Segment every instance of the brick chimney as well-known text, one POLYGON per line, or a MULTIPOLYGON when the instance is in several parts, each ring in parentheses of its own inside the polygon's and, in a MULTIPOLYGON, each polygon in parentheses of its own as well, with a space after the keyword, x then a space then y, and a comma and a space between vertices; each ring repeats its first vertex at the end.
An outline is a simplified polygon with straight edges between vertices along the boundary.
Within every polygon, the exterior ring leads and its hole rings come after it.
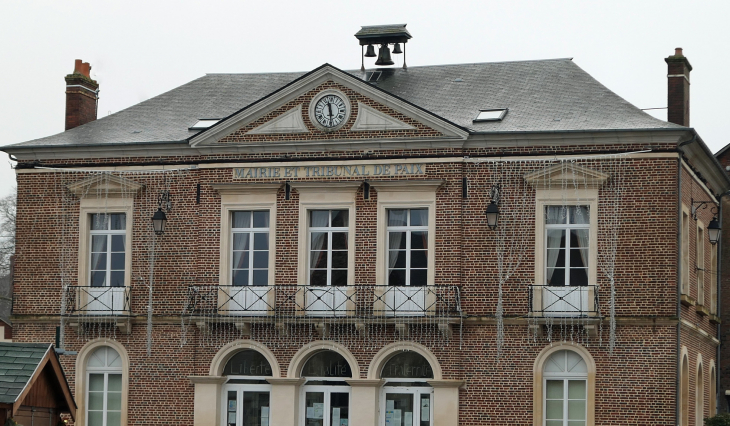
POLYGON ((689 75, 692 68, 688 60, 682 53, 682 48, 675 48, 675 55, 664 58, 668 66, 668 116, 667 121, 684 126, 690 127, 690 84, 689 75))
POLYGON ((66 103, 65 130, 69 130, 76 127, 97 119, 98 83, 90 78, 90 64, 76 58, 75 63, 74 72, 65 77, 66 85, 66 103))

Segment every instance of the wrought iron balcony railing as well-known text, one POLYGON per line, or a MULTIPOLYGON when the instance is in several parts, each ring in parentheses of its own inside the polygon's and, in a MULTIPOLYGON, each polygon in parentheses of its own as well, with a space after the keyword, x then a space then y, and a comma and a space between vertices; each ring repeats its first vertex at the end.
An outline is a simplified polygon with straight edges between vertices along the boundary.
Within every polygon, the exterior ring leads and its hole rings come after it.
POLYGON ((349 318, 416 317, 436 316, 441 317, 459 317, 461 313, 459 288, 455 286, 380 286, 376 285, 330 286, 325 287, 280 285, 274 286, 226 286, 203 285, 189 287, 183 315, 273 316, 282 317, 345 317, 349 318))
POLYGON ((594 285, 582 286, 561 286, 531 285, 529 295, 529 306, 530 314, 534 317, 549 317, 560 318, 583 317, 596 317, 600 316, 598 293, 598 286, 594 285))
POLYGON ((130 288, 126 287, 103 287, 81 286, 68 286, 65 290, 63 295, 64 309, 63 315, 68 316, 94 316, 127 315, 130 313, 130 288))

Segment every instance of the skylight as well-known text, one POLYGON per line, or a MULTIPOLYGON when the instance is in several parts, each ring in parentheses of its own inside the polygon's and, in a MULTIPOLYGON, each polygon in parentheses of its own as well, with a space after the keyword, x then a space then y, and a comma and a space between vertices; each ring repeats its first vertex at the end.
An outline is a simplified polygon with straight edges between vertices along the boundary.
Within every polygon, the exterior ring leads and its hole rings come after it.
POLYGON ((505 107, 500 109, 480 110, 478 116, 473 120, 474 122, 489 121, 501 121, 508 111, 505 107))
POLYGON ((220 121, 219 119, 199 119, 193 126, 189 127, 189 130, 199 130, 206 129, 210 127, 220 121))
POLYGON ((382 74, 382 72, 380 71, 367 71, 366 74, 365 81, 372 82, 377 82, 382 74))

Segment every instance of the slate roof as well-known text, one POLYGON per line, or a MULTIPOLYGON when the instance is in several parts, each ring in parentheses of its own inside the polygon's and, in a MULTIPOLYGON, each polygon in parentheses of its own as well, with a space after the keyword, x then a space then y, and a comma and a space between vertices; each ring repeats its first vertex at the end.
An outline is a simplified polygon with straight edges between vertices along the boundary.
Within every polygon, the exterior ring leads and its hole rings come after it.
POLYGON ((50 344, 28 343, 0 342, 0 403, 6 403, 10 404, 14 403, 27 384, 39 364, 44 357, 50 346, 50 344))
MULTIPOLYGON (((654 118, 635 107, 605 87, 569 59, 429 66, 387 69, 374 85, 475 133, 648 129, 667 129, 683 127, 654 118), (508 108, 509 112, 501 122, 472 123, 479 109, 508 108)), ((59 134, 14 145, 20 147, 155 143, 183 141, 200 132, 187 130, 200 118, 224 118, 300 77, 306 73, 268 73, 264 74, 210 74, 119 112, 59 134)), ((363 79, 364 74, 358 70, 346 72, 363 79)))
POLYGON ((385 36, 402 36, 410 39, 412 37, 408 30, 405 28, 407 24, 391 24, 388 25, 362 26, 360 30, 355 35, 358 39, 375 38, 385 36))

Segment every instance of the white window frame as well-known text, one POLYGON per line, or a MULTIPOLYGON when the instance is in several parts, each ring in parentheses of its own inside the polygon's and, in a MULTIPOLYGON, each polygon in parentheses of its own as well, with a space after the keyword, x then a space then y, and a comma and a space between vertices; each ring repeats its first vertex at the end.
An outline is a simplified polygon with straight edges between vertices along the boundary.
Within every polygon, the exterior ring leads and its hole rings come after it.
MULTIPOLYGON (((567 191, 562 189, 536 189, 535 228, 535 253, 540 253, 535 259, 535 286, 533 290, 533 309, 537 309, 545 315, 545 306, 551 303, 547 298, 550 294, 563 288, 567 291, 579 292, 578 297, 585 301, 585 311, 575 313, 581 314, 596 315, 594 298, 597 281, 597 271, 598 195, 598 188, 586 188, 567 191), (547 206, 587 206, 589 210, 589 244, 588 267, 588 287, 584 289, 565 286, 551 286, 549 291, 546 287, 547 242, 546 211, 547 206)), ((564 311, 558 315, 568 315, 564 311)))
POLYGON ((697 220, 696 237, 696 270, 697 292, 697 304, 703 306, 705 303, 705 242, 706 239, 705 234, 705 225, 701 220, 697 220))
MULTIPOLYGON (((89 382, 90 374, 109 373, 105 375, 105 388, 108 381, 108 374, 121 374, 122 384, 121 407, 120 422, 121 426, 127 426, 127 415, 128 399, 129 379, 128 375, 129 363, 127 354, 123 346, 117 342, 106 339, 95 339, 82 348, 76 358, 76 400, 79 405, 77 411, 77 417, 76 422, 80 425, 84 425, 88 424, 88 412, 89 382), (119 355, 122 363, 122 367, 89 367, 88 364, 90 358, 99 348, 108 347, 116 351, 119 355)), ((106 422, 106 415, 103 420, 106 422)))
POLYGON ((689 230, 690 226, 689 225, 691 215, 688 207, 683 204, 680 220, 681 265, 681 293, 687 295, 690 293, 690 277, 689 230))
MULTIPOLYGON (((547 237, 547 233, 551 230, 560 230, 565 231, 565 247, 562 249, 565 253, 565 266, 563 267, 565 276, 565 281, 564 286, 571 286, 570 281, 570 275, 571 267, 570 263, 571 235, 570 231, 575 230, 589 230, 589 254, 590 252, 591 236, 590 234, 591 224, 577 224, 569 223, 570 214, 566 212, 568 218, 564 224, 550 224, 544 223, 545 233, 545 243, 543 249, 543 255, 546 262, 548 256, 547 237)), ((589 211, 589 223, 591 218, 591 206, 585 205, 572 204, 567 206, 557 205, 546 205, 542 215, 546 216, 548 207, 587 207, 589 211)), ((547 280, 547 265, 546 263, 543 285, 548 285, 547 280)), ((591 285, 590 280, 587 285, 591 285)), ((589 264, 588 269, 591 268, 589 264)))
MULTIPOLYGON (((411 243, 411 232, 427 232, 427 244, 430 243, 430 218, 430 210, 428 210, 428 215, 429 225, 419 226, 414 226, 410 224, 411 218, 410 211, 413 210, 423 209, 424 208, 410 207, 408 208, 388 208, 385 210, 386 232, 386 240, 388 243, 388 254, 387 258, 389 263, 390 249, 389 244, 391 232, 405 232, 406 236, 406 246, 405 250, 406 254, 406 264, 405 269, 406 275, 405 282, 405 286, 411 286, 411 256, 412 252, 411 243), (389 212, 393 210, 404 210, 408 212, 406 216, 407 221, 407 225, 403 226, 392 226, 388 225, 389 219, 389 212)), ((386 284, 391 285, 389 281, 390 273, 389 268, 386 272, 386 284)), ((426 250, 427 258, 433 250, 429 245, 426 250)), ((428 272, 428 263, 427 270, 428 272)))
POLYGON ((713 244, 710 248, 711 252, 710 269, 710 306, 709 308, 710 314, 715 315, 717 314, 717 310, 718 276, 718 244, 713 244))
MULTIPOLYGON (((318 227, 308 226, 307 231, 308 233, 307 238, 309 242, 308 246, 310 260, 312 256, 311 237, 312 233, 326 233, 327 243, 327 265, 325 269, 327 274, 326 285, 328 287, 332 286, 332 274, 333 270, 332 263, 332 256, 333 252, 332 245, 332 237, 333 233, 347 233, 348 245, 347 251, 348 257, 347 277, 346 286, 351 284, 349 262, 351 257, 354 257, 354 253, 350 251, 350 240, 354 239, 354 235, 350 231, 350 209, 343 209, 328 208, 324 209, 311 209, 307 210, 307 225, 311 224, 311 214, 315 211, 328 211, 328 225, 324 227, 318 227), (332 211, 348 211, 348 226, 342 227, 334 227, 330 226, 332 219, 332 211)), ((306 285, 311 286, 311 279, 312 269, 310 261, 307 266, 308 268, 306 285)))
POLYGON ((271 214, 269 209, 248 209, 244 210, 229 210, 230 230, 229 240, 231 245, 230 256, 229 285, 233 287, 233 271, 235 252, 233 244, 235 234, 246 234, 249 238, 249 247, 246 251, 249 256, 249 264, 247 272, 248 276, 248 283, 245 287, 254 287, 253 280, 254 270, 263 268, 254 268, 254 234, 267 232, 268 245, 267 252, 267 286, 268 284, 269 276, 272 272, 271 255, 271 214), (251 225, 247 228, 233 228, 233 215, 240 212, 247 212, 251 214, 251 225), (253 215, 258 212, 266 212, 269 216, 269 226, 262 228, 254 228, 253 215))
POLYGON ((233 380, 239 379, 242 380, 266 380, 272 376, 228 376, 228 381, 222 385, 220 390, 221 394, 221 421, 220 426, 228 426, 228 411, 227 407, 228 401, 228 391, 237 391, 236 400, 237 407, 236 414, 236 422, 237 426, 243 425, 242 419, 243 413, 243 392, 268 392, 270 401, 269 404, 269 423, 271 426, 272 388, 272 384, 247 384, 227 383, 233 380))
MULTIPOLYGON (((352 397, 351 386, 337 385, 308 385, 307 382, 312 381, 345 381, 351 378, 344 377, 340 378, 332 377, 323 378, 313 377, 307 377, 305 382, 300 389, 300 408, 299 422, 300 426, 306 426, 306 393, 311 392, 320 392, 324 393, 324 402, 323 425, 328 426, 331 422, 331 401, 330 397, 331 393, 348 393, 348 416, 353 413, 352 406, 352 397)), ((348 422, 352 421, 352 418, 348 418, 348 422)))
POLYGON ((89 275, 87 285, 91 288, 93 275, 91 270, 93 254, 93 236, 107 236, 106 247, 104 253, 107 259, 105 269, 105 285, 98 287, 112 287, 111 283, 112 243, 113 236, 124 236, 125 255, 124 284, 126 284, 126 280, 129 270, 126 266, 126 259, 127 251, 126 249, 130 242, 127 238, 127 227, 126 222, 128 217, 126 213, 106 212, 101 213, 94 213, 90 214, 89 221, 89 275), (111 230, 111 215, 118 215, 120 214, 124 215, 124 223, 125 229, 115 230, 111 230), (99 215, 107 218, 107 229, 90 229, 93 224, 95 215, 99 215))
MULTIPOLYGON (((259 287, 259 291, 266 292, 265 301, 268 306, 274 306, 274 291, 265 291, 275 283, 275 265, 277 217, 277 193, 282 188, 282 184, 266 184, 248 183, 244 184, 231 183, 211 185, 221 196, 220 230, 219 285, 218 300, 229 300, 231 296, 229 289, 232 288, 232 275, 233 249, 232 214, 236 211, 269 211, 269 270, 267 287, 259 287)), ((221 306, 222 312, 232 315, 240 315, 245 312, 237 311, 227 302, 221 306)), ((267 314, 270 308, 263 312, 255 311, 248 313, 254 315, 267 314)), ((256 291, 256 286, 248 286, 244 291, 256 291)), ((260 297, 257 292, 253 297, 260 297)))
MULTIPOLYGON (((567 415, 569 398, 568 387, 569 381, 579 381, 581 380, 585 382, 586 395, 584 400, 586 409, 585 416, 586 425, 588 425, 589 408, 588 395, 589 389, 588 376, 588 372, 584 373, 556 372, 547 372, 543 371, 542 384, 542 396, 543 400, 542 409, 543 410, 542 417, 543 426, 547 423, 547 381, 562 381, 563 385, 563 426, 569 426, 567 415)), ((550 358, 561 351, 555 351, 546 360, 550 358)), ((586 365, 588 371, 588 364, 585 358, 581 357, 586 365)), ((573 351, 567 351, 575 353, 580 356, 580 354, 573 351)))

